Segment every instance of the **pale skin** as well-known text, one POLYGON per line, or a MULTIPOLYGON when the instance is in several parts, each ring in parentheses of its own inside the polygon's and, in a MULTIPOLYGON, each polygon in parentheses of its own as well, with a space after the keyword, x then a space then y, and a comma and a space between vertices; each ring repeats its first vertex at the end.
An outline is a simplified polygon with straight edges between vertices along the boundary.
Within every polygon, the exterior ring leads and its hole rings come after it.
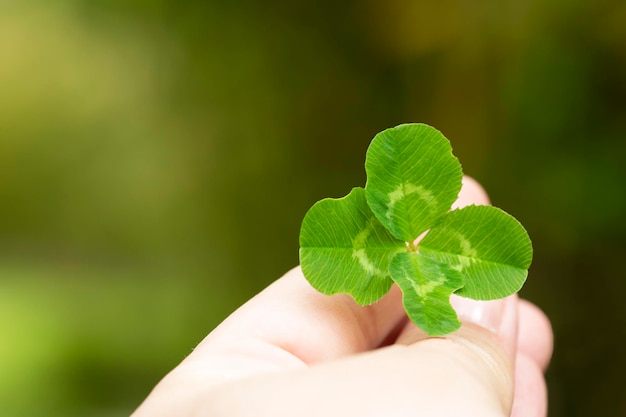
MULTIPOLYGON (((503 300, 480 302, 455 297, 452 301, 464 325, 457 332, 444 337, 430 338, 408 321, 402 306, 400 290, 395 287, 378 302, 366 307, 359 306, 347 295, 324 296, 309 285, 298 268, 294 268, 233 313, 204 339, 195 350, 160 382, 131 417, 180 416, 227 416, 232 417, 265 416, 320 416, 343 417, 353 416, 498 417, 545 417, 547 413, 547 394, 543 373, 551 358, 553 337, 549 321, 539 308, 515 295, 503 300)), ((488 196, 477 182, 466 177, 456 205, 489 204, 488 196)))

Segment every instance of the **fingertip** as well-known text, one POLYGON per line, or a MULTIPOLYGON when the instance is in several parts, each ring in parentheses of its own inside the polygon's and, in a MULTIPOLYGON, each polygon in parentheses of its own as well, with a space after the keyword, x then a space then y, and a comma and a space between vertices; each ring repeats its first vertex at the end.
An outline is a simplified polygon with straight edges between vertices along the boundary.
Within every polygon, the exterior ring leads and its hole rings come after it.
POLYGON ((515 390, 511 417, 543 417, 547 416, 548 401, 547 396, 547 388, 542 371, 537 363, 530 357, 525 354, 521 353, 516 357, 515 368, 515 390))
POLYGON ((465 175, 462 180, 462 187, 457 200, 452 207, 454 209, 473 204, 478 205, 490 205, 490 200, 487 193, 480 183, 471 177, 465 175))
POLYGON ((545 370, 548 366, 552 355, 554 342, 552 327, 548 318, 542 310, 534 304, 526 300, 521 299, 518 306, 519 312, 519 322, 518 326, 519 330, 518 341, 518 351, 523 353, 532 359, 539 365, 540 369, 545 370))

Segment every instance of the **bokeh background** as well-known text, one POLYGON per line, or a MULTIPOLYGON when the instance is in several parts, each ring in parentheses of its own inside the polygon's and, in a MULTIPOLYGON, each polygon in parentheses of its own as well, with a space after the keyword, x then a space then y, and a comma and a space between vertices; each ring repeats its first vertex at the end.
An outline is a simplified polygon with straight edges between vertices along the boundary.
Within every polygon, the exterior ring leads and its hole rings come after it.
POLYGON ((450 139, 465 171, 486 185, 494 203, 521 219, 534 241, 535 259, 523 295, 541 306, 551 318, 556 336, 556 352, 548 374, 551 416, 626 415, 626 357, 623 346, 626 329, 624 254, 626 250, 626 2, 619 0, 404 1, 400 0, 203 1, 145 0, 5 0, 0 2, 0 416, 128 416, 167 371, 180 361, 204 335, 244 301, 297 263, 299 225, 306 210, 321 197, 345 195, 353 186, 365 184, 364 155, 373 134, 399 123, 418 121, 436 126, 450 139))

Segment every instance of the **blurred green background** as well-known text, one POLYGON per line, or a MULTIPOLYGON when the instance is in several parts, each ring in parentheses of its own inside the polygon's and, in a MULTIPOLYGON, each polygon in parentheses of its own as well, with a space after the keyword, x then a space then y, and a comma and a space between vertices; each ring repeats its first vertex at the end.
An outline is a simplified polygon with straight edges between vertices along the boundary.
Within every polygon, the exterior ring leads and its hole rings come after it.
POLYGON ((436 126, 450 139, 465 171, 484 183, 494 203, 519 218, 534 240, 535 258, 523 295, 541 306, 553 321, 557 349, 549 372, 550 416, 626 415, 626 356, 621 342, 626 335, 626 282, 622 259, 626 248, 626 2, 569 0, 456 1, 346 0, 187 1, 159 0, 0 1, 0 416, 128 416, 162 376, 192 350, 194 345, 236 307, 297 263, 299 225, 306 210, 320 197, 341 196, 365 181, 364 153, 374 133, 402 122, 420 121, 436 126))

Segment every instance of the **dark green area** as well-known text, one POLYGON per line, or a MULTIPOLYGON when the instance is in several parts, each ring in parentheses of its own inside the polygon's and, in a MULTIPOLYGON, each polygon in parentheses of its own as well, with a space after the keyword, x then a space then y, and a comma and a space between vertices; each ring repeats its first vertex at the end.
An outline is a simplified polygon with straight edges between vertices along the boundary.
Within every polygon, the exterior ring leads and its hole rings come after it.
POLYGON ((199 340, 237 306, 298 262, 298 228, 306 210, 321 197, 345 195, 355 184, 364 184, 363 154, 375 132, 406 122, 423 122, 437 127, 450 141, 466 172, 483 182, 495 204, 521 220, 534 242, 534 261, 522 295, 541 305, 552 319, 556 335, 556 354, 549 372, 550 416, 622 415, 626 410, 622 380, 626 365, 621 342, 626 332, 622 256, 626 249, 626 24, 626 4, 622 1, 467 2, 453 1, 281 1, 64 0, 3 3, 0 7, 0 328, 0 416, 128 416, 161 376, 185 356, 199 340))

